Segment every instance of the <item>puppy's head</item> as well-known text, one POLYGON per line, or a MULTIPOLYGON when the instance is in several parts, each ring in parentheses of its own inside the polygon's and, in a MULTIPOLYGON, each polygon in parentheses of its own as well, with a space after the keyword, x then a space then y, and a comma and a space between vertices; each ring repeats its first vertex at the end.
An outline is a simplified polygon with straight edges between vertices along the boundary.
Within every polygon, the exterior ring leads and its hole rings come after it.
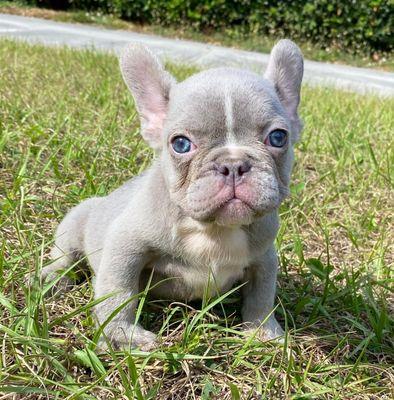
POLYGON ((154 55, 144 47, 133 45, 127 47, 121 58, 121 67, 124 79, 134 97, 141 119, 141 132, 146 141, 160 153, 161 165, 171 198, 183 211, 185 215, 199 221, 212 222, 222 225, 243 225, 252 223, 258 217, 277 208, 287 194, 293 158, 293 145, 297 141, 301 127, 297 112, 303 69, 303 59, 299 48, 290 40, 282 40, 273 48, 266 74, 262 76, 247 71, 228 68, 213 69, 201 72, 179 83, 165 70, 154 55))

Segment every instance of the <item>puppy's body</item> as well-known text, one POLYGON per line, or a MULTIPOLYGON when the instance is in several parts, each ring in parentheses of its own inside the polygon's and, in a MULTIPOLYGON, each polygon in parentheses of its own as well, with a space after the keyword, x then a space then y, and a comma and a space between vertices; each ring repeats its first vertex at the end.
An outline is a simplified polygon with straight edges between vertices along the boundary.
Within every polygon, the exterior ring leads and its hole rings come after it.
MULTIPOLYGON (((262 217, 251 226, 224 227, 196 221, 186 217, 173 206, 165 192, 161 194, 159 208, 155 197, 146 195, 151 191, 150 184, 159 188, 158 182, 163 180, 159 161, 142 175, 130 180, 106 197, 89 199, 73 209, 58 227, 56 245, 52 251, 52 258, 64 263, 64 252, 75 261, 82 256, 86 257, 95 275, 99 273, 103 250, 113 231, 121 230, 126 237, 134 232, 133 227, 137 225, 141 235, 140 240, 149 242, 150 257, 141 273, 140 290, 144 288, 154 269, 152 294, 161 298, 179 300, 191 300, 200 299, 206 294, 213 296, 229 290, 235 282, 242 280, 246 268, 264 254, 275 238, 278 226, 278 218, 276 210, 262 217), (154 282, 160 282, 168 278, 174 278, 155 286, 154 282), (207 285, 209 280, 210 292, 206 293, 207 285), (134 214, 138 206, 138 215, 134 214)), ((56 262, 47 268, 57 267, 56 262)))
MULTIPOLYGON (((131 46, 125 53, 121 61, 124 78, 134 95, 141 117, 143 137, 158 151, 158 156, 151 167, 141 175, 129 181, 106 197, 87 200, 72 210, 58 227, 55 246, 51 255, 56 261, 42 272, 45 277, 64 267, 82 255, 86 256, 95 274, 95 294, 97 298, 114 294, 96 307, 99 323, 104 323, 115 309, 142 290, 152 275, 152 294, 160 298, 190 300, 220 294, 230 289, 237 281, 244 282, 243 320, 256 328, 265 320, 262 332, 268 339, 281 335, 281 329, 271 313, 274 301, 277 261, 273 243, 279 226, 277 208, 287 194, 293 158, 292 146, 298 136, 300 128, 297 112, 302 71, 302 58, 297 47, 289 41, 282 41, 276 47, 265 79, 253 73, 227 68, 205 71, 177 84, 146 49, 131 46), (276 146, 284 131, 287 136, 285 144, 276 146)), ((154 335, 133 322, 136 300, 132 300, 106 325, 105 332, 117 346, 123 347, 128 345, 149 346, 154 342, 154 335)))

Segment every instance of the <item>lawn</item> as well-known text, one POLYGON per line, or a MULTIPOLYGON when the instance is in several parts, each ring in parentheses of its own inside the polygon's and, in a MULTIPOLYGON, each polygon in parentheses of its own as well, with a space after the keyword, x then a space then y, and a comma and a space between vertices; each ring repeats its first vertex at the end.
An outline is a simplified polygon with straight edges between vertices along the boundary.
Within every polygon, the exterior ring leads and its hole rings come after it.
MULTIPOLYGON (((48 255, 54 229, 69 208, 94 195, 104 195, 147 167, 153 155, 139 137, 138 120, 132 100, 121 78, 116 57, 89 51, 51 49, 2 40, 0 44, 0 228, 0 387, 1 399, 280 399, 392 399, 394 386, 393 266, 393 150, 392 141, 394 101, 304 86, 301 110, 305 125, 302 141, 297 145, 291 197, 281 208, 281 228, 277 243, 281 265, 276 314, 288 333, 284 346, 244 337, 236 325, 240 323, 238 291, 230 293, 219 302, 184 304, 157 301, 146 304, 140 318, 144 326, 160 334, 161 346, 149 354, 137 350, 100 355, 93 352, 96 338, 91 308, 94 304, 90 280, 84 280, 60 298, 44 297, 38 282, 30 291, 23 282, 27 271, 39 270, 49 262, 48 255)), ((180 80, 192 73, 193 68, 168 66, 180 80)))

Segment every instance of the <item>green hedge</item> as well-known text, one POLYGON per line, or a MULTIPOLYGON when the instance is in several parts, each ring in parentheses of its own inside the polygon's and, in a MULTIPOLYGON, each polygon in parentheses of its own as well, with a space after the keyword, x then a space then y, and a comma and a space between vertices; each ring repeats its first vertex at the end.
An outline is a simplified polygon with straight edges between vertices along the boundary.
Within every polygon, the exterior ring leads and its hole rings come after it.
POLYGON ((252 33, 268 35, 276 37, 290 37, 298 41, 307 41, 319 44, 323 47, 332 46, 361 53, 371 53, 375 51, 393 51, 393 41, 391 33, 393 29, 394 1, 390 0, 273 0, 269 1, 259 0, 185 0, 70 0, 26 0, 31 4, 47 6, 64 9, 82 9, 91 11, 96 10, 112 13, 126 20, 166 25, 192 27, 197 30, 233 28, 247 34, 252 33))

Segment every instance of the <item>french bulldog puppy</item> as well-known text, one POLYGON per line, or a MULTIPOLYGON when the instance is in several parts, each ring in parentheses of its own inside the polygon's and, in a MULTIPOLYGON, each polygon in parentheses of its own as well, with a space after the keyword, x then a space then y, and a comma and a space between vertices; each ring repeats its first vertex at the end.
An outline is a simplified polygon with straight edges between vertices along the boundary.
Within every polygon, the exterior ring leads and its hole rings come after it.
POLYGON ((303 57, 298 47, 290 40, 282 40, 274 47, 264 76, 247 71, 230 68, 211 69, 198 73, 179 83, 162 66, 156 57, 145 47, 133 44, 126 48, 120 59, 123 77, 134 97, 141 121, 141 135, 156 151, 157 157, 150 168, 105 197, 90 199, 73 208, 59 225, 51 255, 54 262, 42 270, 42 277, 53 279, 57 271, 69 266, 82 256, 86 256, 95 275, 94 286, 96 299, 108 297, 94 309, 99 323, 105 325, 104 333, 117 349, 135 346, 148 349, 155 345, 156 335, 134 322, 138 295, 151 278, 151 294, 158 298, 188 301, 207 295, 214 296, 229 290, 236 282, 244 282, 242 318, 248 328, 258 328, 262 337, 270 340, 284 333, 272 313, 273 309, 278 265, 274 242, 278 229, 278 207, 289 192, 289 183, 293 160, 293 146, 299 136, 301 125, 297 112, 303 71, 303 57), (121 304, 125 304, 116 315, 109 318, 121 304))

